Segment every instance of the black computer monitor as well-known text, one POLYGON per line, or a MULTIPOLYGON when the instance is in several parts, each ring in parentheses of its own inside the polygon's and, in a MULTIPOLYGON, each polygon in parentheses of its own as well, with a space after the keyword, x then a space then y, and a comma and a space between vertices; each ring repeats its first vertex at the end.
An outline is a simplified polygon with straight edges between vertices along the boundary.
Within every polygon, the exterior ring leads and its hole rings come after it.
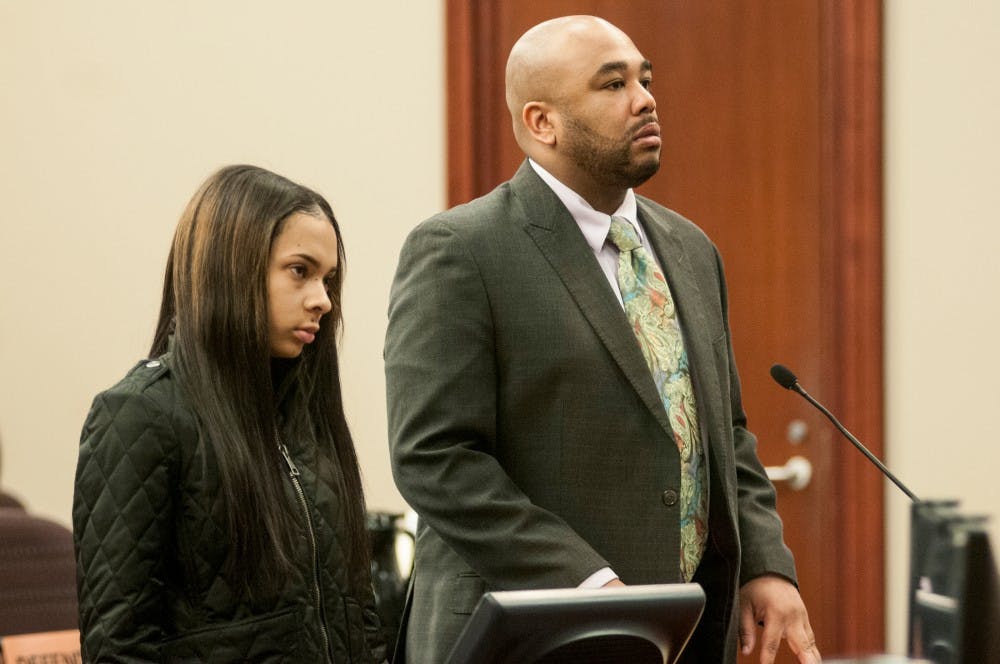
POLYGON ((664 584, 594 589, 567 589, 490 592, 482 597, 450 655, 449 664, 546 664, 615 662, 673 664, 691 636, 704 608, 706 595, 698 584, 664 584))
POLYGON ((961 512, 956 501, 914 503, 912 514, 909 631, 908 655, 927 659, 937 664, 1000 664, 1000 585, 997 568, 984 517, 970 516, 961 512))

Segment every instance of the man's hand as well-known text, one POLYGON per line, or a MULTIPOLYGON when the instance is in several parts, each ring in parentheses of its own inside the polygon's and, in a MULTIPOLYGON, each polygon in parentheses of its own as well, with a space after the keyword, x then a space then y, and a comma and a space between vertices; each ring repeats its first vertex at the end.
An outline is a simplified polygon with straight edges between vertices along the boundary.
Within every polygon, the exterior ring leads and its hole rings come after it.
POLYGON ((796 654, 801 664, 816 664, 822 660, 817 647, 806 609, 795 586, 785 579, 775 575, 765 575, 747 582, 740 590, 740 619, 739 634, 743 655, 751 653, 755 647, 758 627, 763 627, 760 643, 760 664, 772 664, 778 651, 782 637, 786 640, 792 652, 796 654))
POLYGON ((627 584, 625 584, 617 578, 609 581, 602 586, 602 588, 617 587, 623 587, 627 584))

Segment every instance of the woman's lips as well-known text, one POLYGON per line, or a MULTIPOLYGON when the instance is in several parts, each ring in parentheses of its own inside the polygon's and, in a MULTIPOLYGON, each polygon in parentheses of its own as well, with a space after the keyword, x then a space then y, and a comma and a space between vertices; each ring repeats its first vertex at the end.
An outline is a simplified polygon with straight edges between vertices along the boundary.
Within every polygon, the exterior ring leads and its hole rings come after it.
POLYGON ((294 331, 294 334, 298 340, 305 344, 311 344, 315 339, 315 332, 310 331, 305 329, 298 329, 294 331))

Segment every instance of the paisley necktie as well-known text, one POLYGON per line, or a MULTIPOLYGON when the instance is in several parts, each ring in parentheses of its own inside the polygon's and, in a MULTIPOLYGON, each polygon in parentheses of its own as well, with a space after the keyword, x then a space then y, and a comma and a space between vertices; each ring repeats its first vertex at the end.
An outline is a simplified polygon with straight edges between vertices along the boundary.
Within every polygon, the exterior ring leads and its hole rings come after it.
POLYGON ((635 229, 627 219, 613 216, 608 238, 619 250, 617 277, 625 312, 653 378, 670 423, 680 456, 681 472, 680 495, 681 575, 686 582, 691 580, 704 552, 707 538, 707 516, 706 473, 693 386, 673 299, 665 279, 649 252, 642 246, 635 229))

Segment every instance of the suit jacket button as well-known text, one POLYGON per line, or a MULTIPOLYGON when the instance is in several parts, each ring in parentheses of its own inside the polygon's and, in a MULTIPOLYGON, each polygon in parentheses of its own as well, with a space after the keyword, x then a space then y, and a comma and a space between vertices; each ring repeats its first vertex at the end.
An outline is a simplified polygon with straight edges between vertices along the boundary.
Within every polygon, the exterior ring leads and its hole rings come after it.
POLYGON ((675 505, 678 501, 678 495, 676 491, 672 489, 668 489, 662 493, 661 499, 664 505, 671 507, 675 505))

